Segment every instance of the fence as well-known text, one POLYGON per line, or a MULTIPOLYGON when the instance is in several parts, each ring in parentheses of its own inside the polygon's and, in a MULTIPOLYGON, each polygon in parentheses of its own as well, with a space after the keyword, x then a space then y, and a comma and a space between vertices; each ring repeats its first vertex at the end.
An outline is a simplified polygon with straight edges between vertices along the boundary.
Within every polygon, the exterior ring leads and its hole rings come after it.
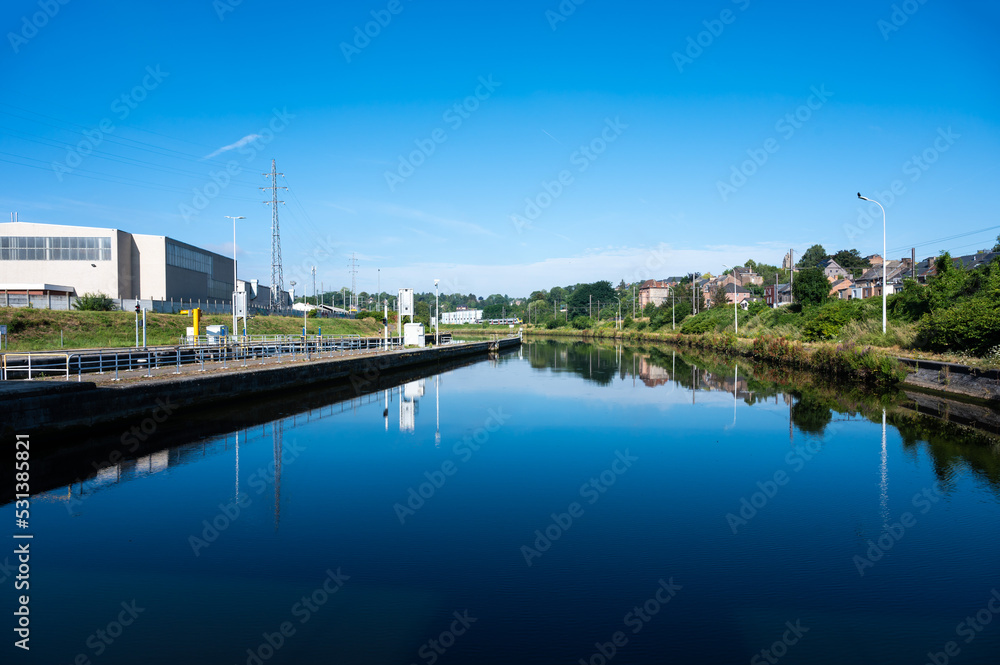
POLYGON ((378 338, 363 338, 356 335, 334 336, 309 336, 274 335, 243 339, 225 338, 221 344, 206 336, 201 336, 189 343, 168 347, 116 349, 103 349, 68 353, 38 352, 4 353, 0 365, 0 380, 31 380, 41 377, 63 377, 68 382, 74 374, 79 382, 83 373, 115 373, 115 380, 119 380, 119 372, 138 372, 147 376, 157 373, 180 374, 181 365, 200 364, 203 372, 207 363, 221 363, 223 368, 253 364, 263 365, 267 359, 275 359, 279 362, 348 356, 370 351, 390 351, 401 348, 401 338, 390 338, 386 341, 378 338))

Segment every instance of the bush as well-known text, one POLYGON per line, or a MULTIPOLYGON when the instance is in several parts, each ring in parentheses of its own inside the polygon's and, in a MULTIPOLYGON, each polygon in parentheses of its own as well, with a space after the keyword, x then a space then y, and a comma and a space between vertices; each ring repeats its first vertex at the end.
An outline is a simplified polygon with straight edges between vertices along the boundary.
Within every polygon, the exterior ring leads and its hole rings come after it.
POLYGON ((551 330, 558 328, 560 325, 560 321, 556 318, 551 318, 545 322, 545 328, 551 330))
POLYGON ((703 313, 687 318, 682 324, 680 330, 681 334, 702 334, 715 329, 715 322, 709 317, 707 313, 703 313))
POLYGON ((97 293, 86 293, 79 297, 73 304, 74 309, 82 311, 114 311, 116 307, 115 301, 109 296, 103 293, 99 292, 97 293))
POLYGON ((804 326, 803 336, 806 341, 830 340, 835 339, 847 323, 854 318, 854 309, 848 301, 835 301, 819 309, 815 317, 804 326))
POLYGON ((593 326, 591 318, 584 316, 578 316, 573 318, 571 322, 572 328, 580 330, 588 329, 593 326))
POLYGON ((918 340, 933 350, 960 350, 979 355, 987 353, 990 348, 1000 344, 1000 304, 988 298, 976 298, 965 302, 960 306, 939 310, 924 316, 918 328, 918 340))
POLYGON ((648 321, 644 320, 641 320, 636 323, 635 327, 637 331, 641 331, 645 330, 648 326, 648 321))

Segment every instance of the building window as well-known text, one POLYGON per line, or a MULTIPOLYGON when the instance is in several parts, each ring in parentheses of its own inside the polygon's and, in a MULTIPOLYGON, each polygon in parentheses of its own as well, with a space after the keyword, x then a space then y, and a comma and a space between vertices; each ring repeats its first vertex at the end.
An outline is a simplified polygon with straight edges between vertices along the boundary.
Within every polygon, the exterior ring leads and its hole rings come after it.
POLYGON ((166 261, 167 265, 191 270, 203 273, 211 276, 212 272, 212 259, 211 255, 185 247, 168 243, 166 247, 166 261))
POLYGON ((38 260, 111 261, 111 237, 26 237, 6 236, 0 238, 0 260, 38 260))

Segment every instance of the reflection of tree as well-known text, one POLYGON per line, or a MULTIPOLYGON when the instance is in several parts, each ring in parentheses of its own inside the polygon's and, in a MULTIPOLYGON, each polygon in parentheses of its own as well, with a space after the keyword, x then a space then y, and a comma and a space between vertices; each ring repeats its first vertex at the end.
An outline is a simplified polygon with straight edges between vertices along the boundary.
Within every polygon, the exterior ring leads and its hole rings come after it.
POLYGON ((798 400, 791 408, 791 418, 793 422, 802 432, 821 435, 832 420, 832 412, 830 407, 825 401, 810 392, 795 394, 798 400))

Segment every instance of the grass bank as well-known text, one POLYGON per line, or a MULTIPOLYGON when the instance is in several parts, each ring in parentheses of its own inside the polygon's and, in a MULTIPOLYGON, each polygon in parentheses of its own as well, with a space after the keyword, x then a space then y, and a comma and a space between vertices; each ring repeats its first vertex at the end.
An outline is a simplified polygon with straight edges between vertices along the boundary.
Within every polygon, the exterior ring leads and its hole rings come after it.
MULTIPOLYGON (((131 312, 60 311, 23 308, 0 308, 0 325, 7 325, 10 351, 49 350, 64 348, 130 347, 135 344, 135 314, 131 312)), ((147 313, 147 345, 176 345, 191 323, 190 315, 147 313)), ((382 333, 381 322, 373 319, 352 320, 348 319, 307 319, 307 334, 316 334, 321 327, 324 335, 358 334, 364 336, 378 336, 382 333)), ((248 333, 254 335, 301 334, 303 317, 257 316, 248 321, 248 333)), ((201 317, 202 334, 206 325, 231 325, 231 315, 212 314, 201 317)))

